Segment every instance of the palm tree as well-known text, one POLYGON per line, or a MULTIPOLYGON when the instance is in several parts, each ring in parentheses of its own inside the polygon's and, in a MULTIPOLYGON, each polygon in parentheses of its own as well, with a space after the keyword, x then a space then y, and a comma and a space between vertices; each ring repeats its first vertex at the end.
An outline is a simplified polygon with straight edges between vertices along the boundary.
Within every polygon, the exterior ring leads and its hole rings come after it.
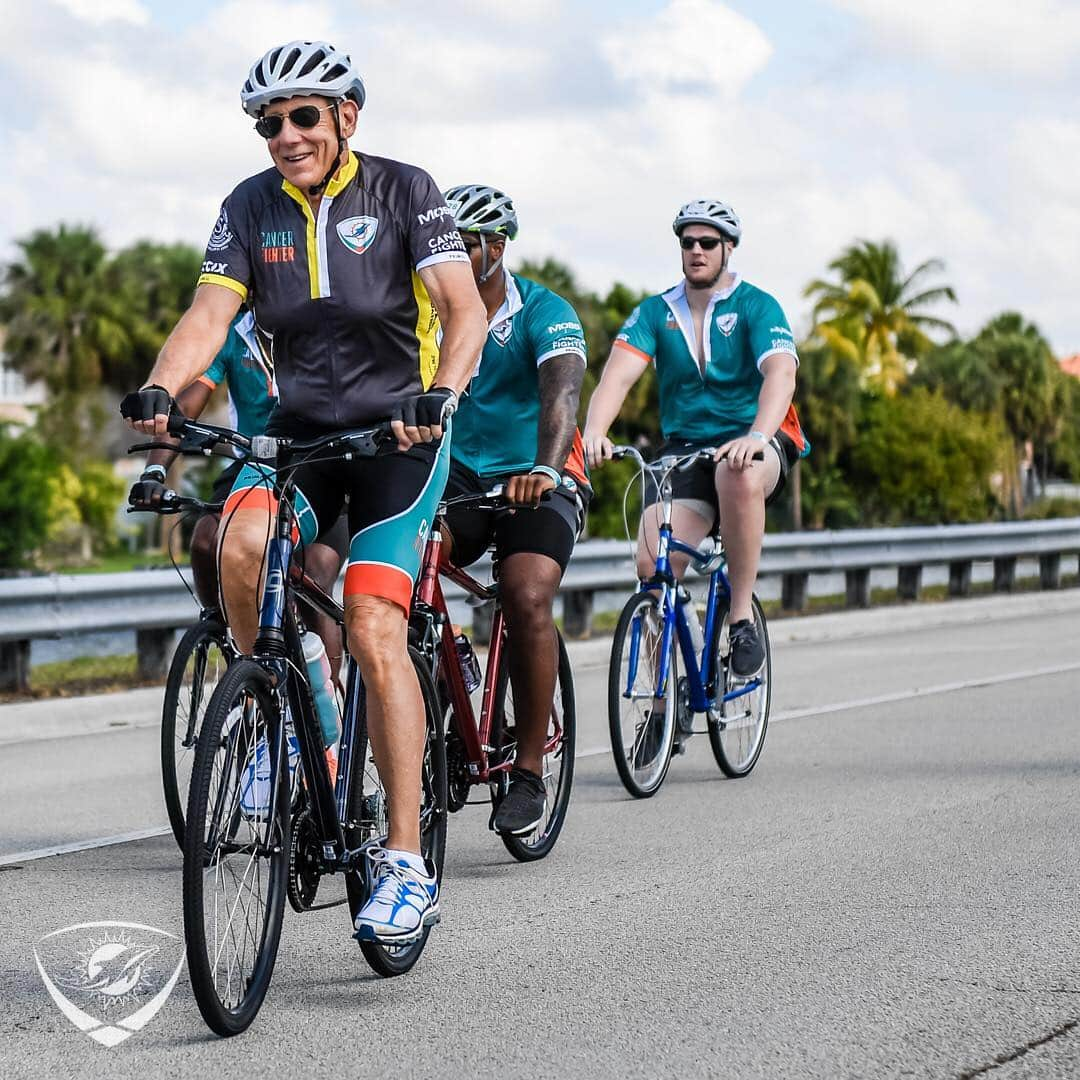
POLYGON ((842 355, 856 361, 867 380, 892 395, 921 357, 935 345, 927 331, 936 330, 955 336, 955 328, 947 321, 925 313, 925 309, 944 300, 957 301, 953 287, 946 285, 923 287, 924 278, 945 268, 940 259, 926 260, 905 277, 895 244, 888 240, 878 244, 862 239, 846 249, 828 265, 840 277, 836 283, 817 278, 805 287, 804 296, 816 298, 814 310, 814 336, 842 355))
POLYGON ((133 348, 124 297, 110 288, 105 275, 106 251, 93 228, 61 225, 54 231, 40 230, 18 243, 22 256, 6 268, 0 300, 0 321, 5 331, 5 350, 10 366, 32 380, 43 381, 49 397, 38 419, 46 439, 71 461, 95 449, 105 416, 101 390, 104 367, 120 359, 133 348))

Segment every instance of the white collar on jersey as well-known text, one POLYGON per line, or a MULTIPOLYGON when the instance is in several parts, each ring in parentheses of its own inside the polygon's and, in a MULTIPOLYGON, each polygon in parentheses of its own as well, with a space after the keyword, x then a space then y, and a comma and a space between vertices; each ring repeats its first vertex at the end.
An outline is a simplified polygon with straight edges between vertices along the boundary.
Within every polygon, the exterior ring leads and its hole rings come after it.
POLYGON ((504 269, 504 278, 506 289, 506 295, 503 303, 489 322, 489 331, 498 324, 511 318, 523 308, 523 301, 513 276, 508 270, 504 269))
MULTIPOLYGON (((725 289, 714 291, 710 299, 710 303, 726 300, 731 297, 741 282, 741 276, 737 271, 733 271, 731 284, 725 289)), ((663 298, 670 303, 673 302, 686 301, 686 279, 682 278, 673 288, 662 294, 663 298)))

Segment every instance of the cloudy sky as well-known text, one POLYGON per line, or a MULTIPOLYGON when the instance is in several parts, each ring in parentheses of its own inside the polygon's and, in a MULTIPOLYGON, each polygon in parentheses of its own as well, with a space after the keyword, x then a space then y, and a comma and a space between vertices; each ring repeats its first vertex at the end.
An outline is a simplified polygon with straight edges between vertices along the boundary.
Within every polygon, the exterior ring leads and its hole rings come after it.
POLYGON ((1039 324, 1060 355, 1080 351, 1080 0, 638 0, 457 0, 456 4, 304 0, 1 0, 0 83, 5 90, 0 130, 8 164, 0 179, 0 258, 11 259, 15 238, 62 221, 93 223, 112 248, 143 237, 204 243, 223 197, 240 179, 267 166, 266 152, 238 105, 238 89, 252 61, 270 46, 295 37, 323 37, 353 52, 369 95, 355 147, 423 165, 442 184, 489 182, 513 194, 522 224, 518 256, 557 256, 597 290, 616 281, 660 291, 679 277, 670 221, 680 202, 707 194, 731 202, 743 218, 745 238, 736 262, 745 276, 778 296, 800 332, 808 326, 803 287, 845 245, 858 237, 895 239, 909 268, 931 255, 943 258, 961 303, 947 315, 966 333, 1006 307, 1019 309, 1039 324))

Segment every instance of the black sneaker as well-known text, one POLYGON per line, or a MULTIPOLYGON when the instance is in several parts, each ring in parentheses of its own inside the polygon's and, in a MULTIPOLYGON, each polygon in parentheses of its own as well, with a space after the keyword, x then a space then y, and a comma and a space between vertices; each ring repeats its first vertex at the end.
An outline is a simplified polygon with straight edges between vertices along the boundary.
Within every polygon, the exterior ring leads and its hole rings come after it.
POLYGON ((664 716, 651 710, 635 731, 635 744, 633 758, 633 767, 638 770, 646 768, 656 757, 660 747, 664 724, 664 716))
POLYGON ((498 833, 517 836, 530 834, 542 823, 546 810, 546 790, 543 779, 530 771, 515 767, 511 770, 509 788, 506 795, 501 801, 493 818, 492 827, 498 833))
POLYGON ((765 661, 765 651, 758 635, 755 623, 751 620, 741 620, 730 625, 729 631, 730 653, 730 669, 733 675, 740 679, 749 679, 760 673, 765 661))

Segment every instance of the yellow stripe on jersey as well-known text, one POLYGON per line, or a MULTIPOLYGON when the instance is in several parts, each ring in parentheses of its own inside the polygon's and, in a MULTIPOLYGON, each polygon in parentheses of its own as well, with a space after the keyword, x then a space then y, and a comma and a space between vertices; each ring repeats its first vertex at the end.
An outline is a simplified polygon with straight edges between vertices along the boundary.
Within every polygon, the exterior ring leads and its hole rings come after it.
POLYGON ((210 284, 224 287, 238 294, 242 300, 246 300, 248 296, 248 289, 244 284, 232 278, 223 275, 211 273, 202 273, 197 280, 197 287, 206 284, 210 284))
POLYGON ((415 331, 418 343, 419 367, 422 384, 425 390, 430 386, 434 379, 439 363, 439 352, 437 340, 438 316, 427 290, 419 274, 414 269, 411 275, 414 295, 418 310, 417 322, 415 331))

